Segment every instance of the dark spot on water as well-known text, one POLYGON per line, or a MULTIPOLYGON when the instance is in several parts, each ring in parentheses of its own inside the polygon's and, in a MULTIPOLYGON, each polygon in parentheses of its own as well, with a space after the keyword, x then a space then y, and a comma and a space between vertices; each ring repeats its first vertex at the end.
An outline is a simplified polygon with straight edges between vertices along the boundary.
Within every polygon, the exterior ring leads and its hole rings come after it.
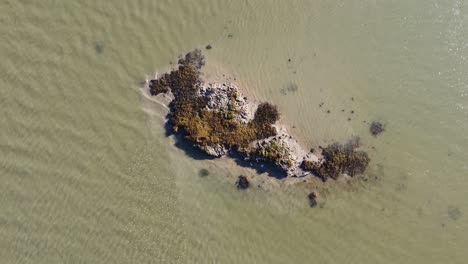
POLYGON ((292 128, 296 128, 297 127, 293 125, 292 128))
POLYGON ((294 83, 289 83, 287 86, 287 90, 290 92, 296 92, 298 89, 298 85, 294 83))
POLYGON ((291 62, 291 59, 289 57, 288 62, 291 62))
POLYGON ((329 110, 326 111, 328 115, 329 114, 332 112, 329 110))
POLYGON ((98 42, 96 42, 95 45, 95 50, 97 54, 102 54, 104 50, 104 45, 102 43, 98 42))
POLYGON ((312 192, 308 194, 309 205, 310 207, 314 207, 317 206, 317 194, 314 192, 312 192))
POLYGON ((398 183, 396 186, 395 190, 399 192, 406 190, 406 185, 402 183, 398 183))
POLYGON ((233 38, 233 34, 228 34, 227 38, 228 37, 229 38, 233 38))
POLYGON ((376 136, 383 132, 385 130, 383 124, 377 121, 373 121, 370 126, 369 128, 370 132, 373 136, 376 136))
POLYGON ((462 213, 458 207, 450 206, 449 206, 447 210, 447 213, 450 219, 455 221, 459 219, 462 215, 462 213))
POLYGON ((286 85, 285 87, 280 90, 281 94, 285 95, 289 93, 293 93, 297 92, 298 88, 298 85, 292 82, 291 82, 287 84, 286 85))
POLYGON ((237 189, 242 190, 244 190, 248 188, 250 184, 246 176, 242 175, 241 174, 238 178, 237 182, 236 183, 237 189))
POLYGON ((354 101, 354 97, 351 97, 351 101, 354 101))
POLYGON ((296 74, 297 72, 298 71, 293 71, 293 74, 296 74))
POLYGON ((345 109, 340 110, 343 112, 345 112, 345 109))
POLYGON ((351 121, 351 118, 346 119, 349 121, 351 121))
POLYGON ((354 114, 354 110, 353 110, 349 113, 354 114))
POLYGON ((208 50, 212 49, 212 47, 209 43, 205 48, 208 50))
POLYGON ((204 168, 203 168, 199 170, 199 175, 200 177, 204 177, 209 176, 210 173, 209 170, 208 170, 204 168))
POLYGON ((417 210, 417 214, 418 216, 422 216, 422 213, 423 211, 421 207, 420 206, 417 210))
POLYGON ((441 226, 444 227, 446 226, 445 223, 442 223, 441 226))

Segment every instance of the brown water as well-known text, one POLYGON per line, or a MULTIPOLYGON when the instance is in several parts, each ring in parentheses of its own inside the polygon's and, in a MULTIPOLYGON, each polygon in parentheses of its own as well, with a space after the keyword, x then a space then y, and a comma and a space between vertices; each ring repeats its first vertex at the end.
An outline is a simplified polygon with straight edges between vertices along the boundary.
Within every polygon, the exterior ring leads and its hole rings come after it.
POLYGON ((459 263, 465 263, 468 241, 467 201, 468 93, 468 4, 463 1, 218 1, 4 1, 0 5, 1 102, 0 131, 0 258, 2 263, 459 263), (239 167, 229 160, 194 160, 174 145, 174 139, 165 137, 163 125, 164 107, 142 93, 140 83, 146 75, 164 68, 180 54, 211 43, 213 49, 207 51, 207 78, 230 76, 252 99, 272 101, 280 107, 282 119, 305 146, 311 147, 359 135, 373 159, 367 174, 375 180, 345 188, 330 185, 321 202, 323 208, 309 209, 305 197, 309 187, 281 185, 250 169, 239 167), (254 188, 239 193, 234 186, 235 177, 241 173, 254 177, 254 188), (368 134, 369 120, 380 120, 386 124, 386 132, 376 139, 368 134), (210 169, 209 177, 198 177, 200 168, 210 169), (289 84, 297 84, 297 91, 287 90, 289 84))

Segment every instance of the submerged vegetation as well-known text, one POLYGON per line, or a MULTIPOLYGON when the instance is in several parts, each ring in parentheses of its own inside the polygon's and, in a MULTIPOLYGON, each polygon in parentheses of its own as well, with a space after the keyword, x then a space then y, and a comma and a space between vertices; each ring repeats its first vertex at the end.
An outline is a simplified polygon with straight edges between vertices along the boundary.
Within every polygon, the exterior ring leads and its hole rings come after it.
POLYGON ((237 189, 242 190, 243 190, 247 189, 250 185, 250 184, 246 176, 242 175, 238 176, 238 179, 236 183, 237 189))
POLYGON ((385 126, 381 123, 377 121, 373 121, 370 125, 369 129, 370 133, 374 136, 376 136, 385 131, 384 127, 385 126))
POLYGON ((315 207, 317 204, 317 197, 318 197, 316 193, 314 192, 312 192, 308 194, 309 206, 311 207, 315 207))

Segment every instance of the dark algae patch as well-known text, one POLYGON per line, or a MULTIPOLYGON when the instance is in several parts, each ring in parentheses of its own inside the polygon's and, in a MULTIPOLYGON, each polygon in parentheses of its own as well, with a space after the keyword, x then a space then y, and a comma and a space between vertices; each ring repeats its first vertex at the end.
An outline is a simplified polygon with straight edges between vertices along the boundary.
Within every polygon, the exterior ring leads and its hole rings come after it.
POLYGON ((311 207, 316 207, 317 205, 317 199, 318 195, 314 192, 310 192, 312 193, 309 193, 307 197, 308 197, 309 205, 311 207))
POLYGON ((102 54, 104 51, 104 45, 100 42, 96 42, 94 47, 97 54, 102 54))
POLYGON ((385 131, 384 127, 382 123, 377 121, 373 121, 370 125, 369 129, 370 133, 374 136, 376 136, 380 134, 385 131))
POLYGON ((242 175, 240 175, 239 177, 238 175, 238 180, 236 181, 236 185, 237 189, 242 190, 243 190, 247 189, 250 185, 250 184, 246 176, 242 175))
POLYGON ((459 219, 462 215, 462 213, 458 207, 450 206, 449 206, 447 210, 447 215, 448 215, 450 219, 455 221, 459 219))
POLYGON ((203 168, 199 170, 199 176, 201 177, 205 177, 209 176, 210 173, 209 170, 208 170, 204 168, 203 168))
MULTIPOLYGON (((200 50, 196 49, 179 58, 177 67, 171 71, 147 82, 149 93, 153 96, 160 94, 165 94, 172 99, 169 105, 166 127, 169 134, 174 134, 185 143, 212 158, 227 156, 249 164, 254 167, 259 163, 271 165, 284 172, 287 179, 315 175, 326 181, 328 178, 337 179, 341 173, 353 176, 364 172, 370 160, 366 152, 358 149, 360 141, 354 140, 346 144, 335 143, 323 148, 321 153, 316 154, 304 149, 287 131, 279 122, 280 112, 277 106, 268 102, 253 104, 243 97, 238 87, 230 83, 214 83, 203 81, 201 70, 205 63, 204 57, 200 50)), ((237 189, 245 189, 249 187, 249 181, 246 176, 240 175, 236 183, 237 189)), ((315 192, 308 195, 310 205, 315 207, 317 194, 315 192)), ((295 92, 298 88, 296 84, 291 83, 285 88, 289 92, 295 92)), ((210 172, 206 169, 200 169, 199 176, 206 177, 210 172)), ((324 106, 323 101, 319 106, 324 106)))

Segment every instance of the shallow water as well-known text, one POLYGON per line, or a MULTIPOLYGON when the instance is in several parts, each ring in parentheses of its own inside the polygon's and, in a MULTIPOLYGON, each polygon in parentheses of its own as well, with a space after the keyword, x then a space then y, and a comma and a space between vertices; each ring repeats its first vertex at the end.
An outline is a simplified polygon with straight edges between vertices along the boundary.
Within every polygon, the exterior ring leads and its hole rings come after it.
POLYGON ((468 4, 463 1, 268 1, 107 1, 47 1, 4 1, 0 5, 1 100, 0 167, 0 255, 3 263, 293 263, 464 263, 468 241, 467 201, 468 95, 468 4), (314 147, 358 135, 373 158, 367 173, 373 180, 346 187, 329 184, 329 192, 324 194, 319 208, 309 209, 305 198, 309 186, 280 186, 265 175, 256 175, 254 170, 240 167, 230 160, 195 160, 174 145, 174 138, 166 138, 163 126, 164 107, 142 93, 140 83, 147 74, 163 69, 181 53, 210 44, 214 47, 207 52, 206 78, 231 77, 252 99, 271 101, 279 105, 283 120, 306 147, 314 147), (254 187, 241 193, 234 188, 235 177, 241 173, 254 177, 254 187), (368 122, 380 119, 386 126, 386 131, 377 138, 368 133, 368 122), (208 168, 210 176, 198 176, 200 168, 208 168))

